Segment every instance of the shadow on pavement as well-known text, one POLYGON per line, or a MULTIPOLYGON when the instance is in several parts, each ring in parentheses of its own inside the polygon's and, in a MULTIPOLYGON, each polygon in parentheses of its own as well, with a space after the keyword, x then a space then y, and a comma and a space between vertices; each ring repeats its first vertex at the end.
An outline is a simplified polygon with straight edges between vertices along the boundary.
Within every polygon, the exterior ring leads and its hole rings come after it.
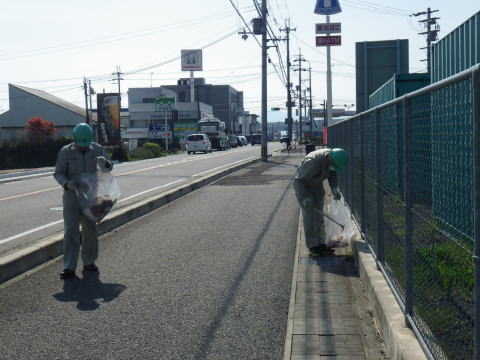
POLYGON ((110 302, 116 298, 126 289, 126 285, 116 284, 105 284, 100 281, 98 272, 83 272, 83 278, 75 277, 64 281, 63 293, 57 293, 52 296, 57 300, 64 302, 77 302, 77 309, 84 311, 89 311, 98 309, 101 306, 97 299, 102 299, 102 302, 110 302))

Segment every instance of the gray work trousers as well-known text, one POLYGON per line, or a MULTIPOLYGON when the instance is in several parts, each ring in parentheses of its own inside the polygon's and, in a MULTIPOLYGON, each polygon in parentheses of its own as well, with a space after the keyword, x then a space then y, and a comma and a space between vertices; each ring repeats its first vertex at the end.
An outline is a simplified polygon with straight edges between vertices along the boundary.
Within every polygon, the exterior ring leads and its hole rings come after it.
MULTIPOLYGON (((300 204, 302 214, 304 230, 306 245, 309 248, 316 247, 322 244, 326 244, 325 224, 323 215, 320 214, 313 209, 308 208, 304 208, 302 204, 303 199, 300 198, 297 193, 297 198, 300 204)), ((309 195, 313 200, 317 209, 323 212, 324 200, 325 193, 324 193, 323 189, 318 191, 311 191, 309 195)))
POLYGON ((63 194, 64 239, 63 241, 64 255, 64 268, 75 271, 77 264, 79 252, 81 247, 82 260, 84 265, 94 264, 98 256, 98 240, 96 230, 96 223, 83 215, 79 203, 78 198, 75 192, 70 190, 65 190, 63 194), (82 236, 80 236, 79 224, 82 228, 82 236))

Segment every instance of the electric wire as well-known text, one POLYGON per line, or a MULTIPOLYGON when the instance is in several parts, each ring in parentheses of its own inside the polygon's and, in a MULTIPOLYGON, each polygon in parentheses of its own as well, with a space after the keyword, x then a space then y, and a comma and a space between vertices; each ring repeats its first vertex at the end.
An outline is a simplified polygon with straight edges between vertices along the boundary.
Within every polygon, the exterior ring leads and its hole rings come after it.
POLYGON ((181 28, 198 25, 202 23, 225 18, 227 12, 223 12, 200 19, 196 18, 161 26, 143 29, 128 33, 125 33, 103 37, 95 39, 78 42, 42 48, 33 49, 7 53, 0 53, 0 60, 8 60, 27 57, 47 54, 71 50, 86 47, 99 45, 143 36, 155 34, 161 32, 176 30, 181 28))

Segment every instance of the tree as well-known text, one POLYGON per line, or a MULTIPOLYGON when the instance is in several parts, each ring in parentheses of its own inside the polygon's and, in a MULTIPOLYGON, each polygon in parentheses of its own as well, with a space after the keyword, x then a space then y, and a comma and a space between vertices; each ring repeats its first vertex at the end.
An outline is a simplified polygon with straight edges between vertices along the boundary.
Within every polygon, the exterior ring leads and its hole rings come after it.
POLYGON ((54 123, 43 119, 40 117, 33 117, 32 119, 28 120, 25 129, 26 129, 28 141, 34 145, 40 145, 46 143, 47 139, 55 135, 56 131, 54 123))

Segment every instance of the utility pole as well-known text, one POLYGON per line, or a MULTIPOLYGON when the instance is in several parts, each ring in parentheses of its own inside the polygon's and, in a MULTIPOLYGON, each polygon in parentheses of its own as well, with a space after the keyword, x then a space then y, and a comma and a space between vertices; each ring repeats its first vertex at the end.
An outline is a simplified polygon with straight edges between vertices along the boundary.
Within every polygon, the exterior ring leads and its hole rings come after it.
POLYGON ((87 81, 85 77, 84 78, 83 85, 84 91, 85 101, 86 119, 85 117, 86 124, 90 124, 90 118, 88 106, 88 100, 87 85, 87 81))
POLYGON ((117 80, 118 88, 118 100, 120 112, 121 110, 121 80, 125 80, 120 76, 124 73, 121 73, 120 68, 120 66, 117 66, 117 72, 111 74, 117 76, 116 82, 117 80))
POLYGON ((298 104, 299 112, 299 141, 301 144, 303 137, 302 115, 302 79, 301 75, 302 71, 306 71, 306 69, 302 68, 302 62, 306 61, 302 56, 300 52, 298 56, 297 54, 297 59, 293 60, 299 63, 298 68, 293 70, 299 72, 299 84, 297 90, 298 88, 298 96, 299 106, 298 104))
POLYGON ((326 145, 327 145, 327 130, 328 124, 327 111, 326 106, 327 108, 327 105, 325 98, 323 102, 324 116, 323 134, 323 144, 326 145))
POLYGON ((306 119, 307 117, 307 108, 308 104, 307 93, 307 89, 304 89, 303 92, 304 103, 303 101, 304 109, 304 117, 302 118, 306 119))
POLYGON ((309 64, 309 89, 308 87, 309 93, 309 108, 310 128, 310 133, 312 137, 313 131, 313 122, 314 120, 312 112, 313 103, 312 102, 312 78, 311 71, 312 69, 310 63, 309 64))
MULTIPOLYGON (((427 15, 426 19, 419 20, 419 22, 425 24, 423 25, 427 27, 427 31, 419 33, 419 35, 427 35, 426 40, 427 44, 427 48, 421 48, 427 50, 427 73, 431 73, 432 68, 431 67, 431 46, 432 42, 439 40, 438 39, 437 35, 440 30, 440 28, 436 21, 441 18, 437 17, 433 17, 431 16, 434 12, 438 12, 440 10, 433 10, 429 7, 426 11, 416 13, 411 15, 416 17, 423 15, 427 15), (432 25, 435 25, 435 29, 432 29, 432 25)), ((425 62, 425 59, 421 60, 425 62)))
POLYGON ((93 123, 92 108, 93 110, 92 103, 92 95, 96 94, 95 93, 94 89, 91 86, 91 80, 88 80, 89 94, 89 102, 90 114, 90 118, 92 121, 93 123))
POLYGON ((262 29, 261 28, 262 36, 262 105, 261 107, 262 121, 261 154, 262 162, 268 162, 267 153, 267 4, 267 0, 262 0, 261 7, 262 29))
POLYGON ((285 27, 285 29, 280 29, 280 31, 284 31, 286 32, 287 54, 287 86, 286 84, 287 90, 287 135, 292 141, 293 137, 292 130, 293 125, 292 108, 292 103, 291 90, 292 92, 291 86, 290 69, 291 65, 290 58, 290 31, 296 31, 296 27, 295 29, 290 28, 288 23, 285 27))

